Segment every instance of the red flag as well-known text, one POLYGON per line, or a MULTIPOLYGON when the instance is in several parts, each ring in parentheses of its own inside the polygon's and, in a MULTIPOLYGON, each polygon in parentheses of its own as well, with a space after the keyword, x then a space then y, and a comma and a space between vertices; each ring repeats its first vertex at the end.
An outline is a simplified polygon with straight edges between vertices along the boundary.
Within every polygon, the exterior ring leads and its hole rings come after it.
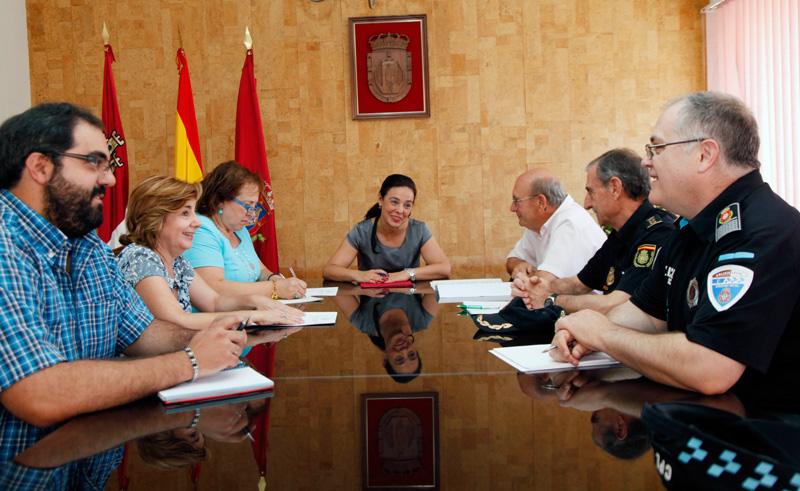
POLYGON ((268 168, 261 117, 257 93, 252 50, 248 50, 242 72, 237 105, 235 144, 235 160, 250 170, 259 174, 264 181, 266 191, 260 197, 255 223, 248 227, 255 250, 264 265, 272 272, 279 272, 279 267, 275 228, 274 205, 271 184, 268 168))
MULTIPOLYGON (((279 272, 274 213, 274 204, 268 168, 260 110, 257 93, 252 50, 248 49, 242 73, 238 97, 237 108, 235 142, 235 160, 250 170, 259 174, 264 181, 266 191, 260 196, 255 223, 248 227, 254 247, 262 262, 272 272, 279 272)), ((254 456, 261 473, 260 483, 265 483, 266 471, 266 450, 268 446, 268 435, 270 412, 268 405, 266 412, 262 413, 253 421, 256 425, 253 444, 254 456)), ((257 369, 272 378, 274 366, 275 347, 261 345, 253 348, 247 357, 257 369)))
POLYGON ((111 45, 105 44, 104 80, 103 85, 102 120, 105 127, 105 134, 116 180, 115 186, 107 189, 103 202, 104 221, 98 229, 98 234, 103 241, 107 242, 111 239, 112 233, 119 225, 124 223, 129 190, 127 146, 119 114, 115 85, 111 65, 115 60, 111 45))

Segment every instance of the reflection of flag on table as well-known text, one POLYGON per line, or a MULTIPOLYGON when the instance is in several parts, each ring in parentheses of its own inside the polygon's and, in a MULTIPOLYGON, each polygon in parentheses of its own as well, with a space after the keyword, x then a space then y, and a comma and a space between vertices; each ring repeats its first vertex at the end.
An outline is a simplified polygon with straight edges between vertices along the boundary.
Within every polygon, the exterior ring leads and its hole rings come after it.
POLYGON ((111 65, 115 60, 111 45, 105 44, 105 55, 102 108, 102 120, 105 127, 105 133, 116 182, 115 186, 106 189, 103 205, 104 220, 97 232, 103 242, 109 242, 115 229, 119 226, 124 224, 128 195, 128 162, 126 142, 120 118, 114 79, 111 65))
POLYGON ((267 160, 262 123, 254 74, 254 66, 252 50, 248 50, 242 72, 237 105, 235 144, 235 160, 250 170, 259 174, 264 181, 266 191, 261 196, 259 201, 256 222, 248 228, 256 251, 263 264, 272 272, 279 272, 279 266, 275 227, 274 204, 267 160))
POLYGON ((200 181, 203 177, 201 159, 199 138, 189 72, 186 58, 183 48, 178 48, 176 58, 179 74, 179 87, 177 103, 176 131, 175 136, 175 177, 190 182, 200 181))

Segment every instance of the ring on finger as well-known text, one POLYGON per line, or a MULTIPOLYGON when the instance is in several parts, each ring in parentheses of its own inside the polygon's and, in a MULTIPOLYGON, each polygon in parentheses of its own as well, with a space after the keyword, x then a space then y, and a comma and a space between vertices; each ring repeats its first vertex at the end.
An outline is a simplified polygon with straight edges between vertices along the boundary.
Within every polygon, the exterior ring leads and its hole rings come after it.
POLYGON ((287 318, 288 315, 285 311, 282 315, 283 318, 287 318))

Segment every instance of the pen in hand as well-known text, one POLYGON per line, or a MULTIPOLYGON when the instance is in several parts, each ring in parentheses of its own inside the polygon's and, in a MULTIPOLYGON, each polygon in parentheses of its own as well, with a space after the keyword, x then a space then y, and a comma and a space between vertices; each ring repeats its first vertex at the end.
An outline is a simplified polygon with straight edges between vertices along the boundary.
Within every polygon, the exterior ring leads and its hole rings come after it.
POLYGON ((240 323, 236 330, 239 331, 243 330, 247 325, 250 319, 250 316, 248 316, 245 320, 240 323))
POLYGON ((253 442, 255 442, 255 440, 253 436, 252 435, 250 428, 247 426, 246 426, 241 430, 244 435, 245 435, 253 442))
POLYGON ((292 276, 292 277, 297 278, 297 276, 294 271, 292 266, 290 266, 290 272, 292 276))

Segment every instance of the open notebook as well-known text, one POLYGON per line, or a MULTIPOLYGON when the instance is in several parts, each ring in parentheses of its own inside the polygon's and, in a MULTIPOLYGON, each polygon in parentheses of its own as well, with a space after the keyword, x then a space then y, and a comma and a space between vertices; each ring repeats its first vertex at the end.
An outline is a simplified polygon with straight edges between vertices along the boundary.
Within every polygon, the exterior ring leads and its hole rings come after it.
POLYGON ((225 397, 270 389, 274 387, 273 381, 248 366, 240 366, 235 368, 224 370, 214 375, 200 378, 193 382, 185 382, 171 388, 159 391, 157 396, 166 404, 180 403, 225 397))
POLYGON ((550 356, 548 349, 550 344, 494 348, 490 352, 522 373, 541 373, 567 370, 604 368, 622 366, 619 362, 603 352, 593 352, 583 357, 577 367, 565 362, 558 362, 550 356))

